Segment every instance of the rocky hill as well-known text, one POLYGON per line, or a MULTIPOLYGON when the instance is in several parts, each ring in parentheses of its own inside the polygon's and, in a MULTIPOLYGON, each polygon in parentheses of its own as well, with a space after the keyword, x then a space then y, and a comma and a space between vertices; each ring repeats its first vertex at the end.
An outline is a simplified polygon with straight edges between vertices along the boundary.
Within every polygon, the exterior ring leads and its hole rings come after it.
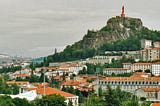
POLYGON ((105 26, 101 29, 97 31, 92 31, 88 30, 87 34, 85 35, 81 41, 77 42, 77 45, 76 43, 77 48, 96 48, 96 49, 102 46, 103 44, 108 43, 112 43, 118 40, 124 40, 131 36, 133 36, 136 32, 142 30, 140 29, 144 28, 141 20, 137 18, 132 18, 128 17, 122 18, 117 16, 112 18, 107 21, 107 25, 105 26))
POLYGON ((105 26, 99 30, 95 31, 88 30, 87 34, 81 40, 77 42, 72 45, 68 45, 62 52, 58 53, 48 56, 45 60, 44 65, 48 65, 51 61, 52 62, 71 61, 81 59, 85 59, 92 56, 102 54, 106 51, 127 51, 140 50, 140 40, 143 39, 149 39, 153 41, 160 41, 160 31, 155 31, 147 29, 149 28, 144 27, 141 20, 137 18, 123 17, 124 18, 117 16, 115 17, 113 17, 108 20, 106 26, 105 26))

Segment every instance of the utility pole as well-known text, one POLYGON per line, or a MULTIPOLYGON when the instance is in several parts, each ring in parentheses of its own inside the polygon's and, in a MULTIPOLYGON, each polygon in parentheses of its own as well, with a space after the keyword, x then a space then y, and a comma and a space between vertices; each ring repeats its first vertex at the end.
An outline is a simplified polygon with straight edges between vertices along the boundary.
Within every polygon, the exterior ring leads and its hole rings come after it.
POLYGON ((44 91, 44 97, 46 95, 46 91, 45 80, 45 74, 46 70, 44 69, 43 68, 43 72, 44 76, 43 79, 44 91))
POLYGON ((99 68, 96 68, 96 92, 98 97, 99 95, 99 80, 98 76, 99 74, 99 68))

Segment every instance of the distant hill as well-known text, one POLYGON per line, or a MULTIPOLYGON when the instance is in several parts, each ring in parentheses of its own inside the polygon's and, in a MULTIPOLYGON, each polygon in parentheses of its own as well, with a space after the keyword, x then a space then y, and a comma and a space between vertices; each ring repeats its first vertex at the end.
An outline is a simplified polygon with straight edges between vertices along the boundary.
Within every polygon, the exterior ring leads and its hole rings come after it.
POLYGON ((120 18, 122 17, 116 16, 118 17, 113 17, 108 20, 106 26, 105 26, 99 30, 96 31, 92 30, 93 31, 89 30, 88 31, 86 35, 84 35, 83 39, 77 42, 72 45, 68 45, 64 50, 63 52, 57 53, 53 55, 48 56, 45 60, 44 64, 46 65, 50 62, 73 61, 74 60, 83 59, 97 55, 103 54, 106 50, 110 51, 114 50, 115 51, 126 51, 139 50, 140 48, 140 40, 143 39, 149 39, 155 41, 160 41, 160 31, 154 31, 147 29, 149 28, 144 27, 142 22, 141 19, 128 17, 120 18))
POLYGON ((4 54, 0 54, 0 58, 11 58, 11 56, 4 54))

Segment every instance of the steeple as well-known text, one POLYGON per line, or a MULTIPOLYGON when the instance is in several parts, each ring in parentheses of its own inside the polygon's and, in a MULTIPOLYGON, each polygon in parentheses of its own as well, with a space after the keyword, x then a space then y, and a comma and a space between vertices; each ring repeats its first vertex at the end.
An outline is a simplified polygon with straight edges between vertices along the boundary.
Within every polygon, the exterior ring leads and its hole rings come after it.
POLYGON ((122 10, 121 15, 122 18, 125 17, 124 8, 124 6, 122 6, 122 10))

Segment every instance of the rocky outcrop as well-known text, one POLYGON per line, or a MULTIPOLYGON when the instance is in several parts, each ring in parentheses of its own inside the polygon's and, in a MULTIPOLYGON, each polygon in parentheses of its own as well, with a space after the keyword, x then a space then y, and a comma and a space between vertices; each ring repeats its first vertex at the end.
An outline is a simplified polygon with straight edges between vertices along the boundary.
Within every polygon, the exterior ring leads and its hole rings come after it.
POLYGON ((82 48, 80 49, 87 48, 94 48, 96 49, 103 45, 103 44, 108 43, 112 43, 118 40, 124 40, 128 38, 130 36, 134 36, 136 32, 142 30, 140 29, 144 28, 141 20, 137 18, 124 17, 124 18, 118 16, 116 17, 111 18, 107 21, 107 25, 105 26, 101 29, 97 31, 92 31, 88 30, 87 34, 83 37, 83 39, 75 44, 77 48, 82 48))

